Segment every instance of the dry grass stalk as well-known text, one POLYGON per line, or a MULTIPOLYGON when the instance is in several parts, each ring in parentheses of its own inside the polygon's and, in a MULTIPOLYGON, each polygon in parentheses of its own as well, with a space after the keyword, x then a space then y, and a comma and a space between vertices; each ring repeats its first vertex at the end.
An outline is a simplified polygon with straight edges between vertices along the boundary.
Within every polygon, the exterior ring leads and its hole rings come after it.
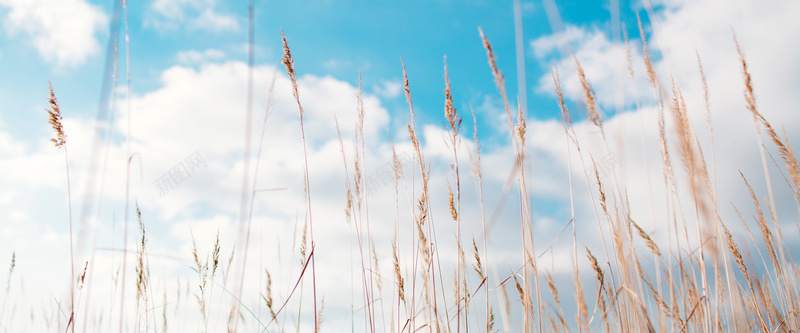
MULTIPOLYGON (((547 273, 545 276, 545 280, 548 287, 552 295, 557 307, 558 311, 558 317, 562 328, 566 331, 568 330, 567 325, 564 318, 564 314, 559 297, 558 292, 551 274, 547 273)), ((555 327, 555 325, 551 325, 554 327, 554 331, 559 331, 555 327)), ((582 313, 581 316, 585 316, 585 313, 582 313)))
MULTIPOLYGON (((300 101, 297 83, 297 78, 294 66, 294 61, 283 30, 281 28, 281 33, 283 44, 284 53, 282 58, 282 62, 286 68, 287 73, 291 81, 294 95, 299 111, 299 115, 301 134, 303 144, 304 162, 304 189, 306 194, 306 198, 310 243, 311 241, 312 253, 315 245, 314 240, 311 197, 309 186, 308 159, 303 119, 304 113, 302 105, 300 101)), ((318 314, 322 311, 318 311, 317 304, 316 272, 315 267, 315 258, 310 256, 311 263, 312 279, 313 298, 315 322, 319 322, 318 314)))
POLYGON ((455 221, 458 221, 458 213, 454 200, 454 198, 451 186, 450 187, 449 181, 447 185, 448 189, 448 207, 450 211, 452 219, 455 221))
POLYGON ((641 19, 637 12, 637 21, 640 34, 640 38, 643 44, 643 51, 645 64, 648 80, 655 89, 656 86, 656 76, 651 59, 646 37, 643 29, 641 19))
MULTIPOLYGON (((587 303, 586 305, 584 290, 582 282, 580 280, 579 271, 574 268, 573 275, 573 279, 576 287, 575 292, 575 296, 577 300, 577 310, 578 308, 577 320, 581 331, 588 329, 589 321, 587 303)), ((559 305, 560 315, 563 321, 564 314, 559 305)), ((577 267, 576 263, 573 267, 577 267)))
MULTIPOLYGON (((395 275, 395 282, 397 287, 397 291, 399 299, 405 304, 406 302, 405 294, 404 281, 401 271, 399 262, 399 258, 396 241, 392 243, 393 252, 393 263, 395 275)), ((395 234, 395 238, 397 237, 395 234)))
MULTIPOLYGON (((525 146, 525 136, 527 129, 527 127, 522 108, 520 103, 518 101, 518 113, 516 129, 517 138, 519 139, 520 144, 521 148, 525 146)), ((521 150, 521 154, 524 153, 524 150, 521 150)))
POLYGON ((207 271, 208 267, 207 260, 204 264, 199 257, 197 248, 193 233, 190 228, 190 232, 192 239, 192 247, 193 245, 192 253, 194 261, 196 267, 192 268, 198 275, 200 281, 198 285, 200 294, 194 294, 199 306, 201 314, 203 318, 203 322, 207 322, 206 302, 205 295, 207 280, 207 271))
POLYGON ((273 321, 277 321, 277 316, 274 308, 274 304, 272 294, 272 279, 269 270, 265 268, 266 278, 266 290, 265 294, 262 294, 262 299, 264 300, 267 307, 270 312, 271 317, 273 321))
POLYGON ((474 238, 473 237, 472 243, 473 241, 473 246, 474 256, 476 263, 473 267, 474 270, 478 276, 481 281, 485 280, 485 275, 481 261, 476 242, 474 238))
POLYGON ((756 106, 755 97, 751 78, 743 52, 734 34, 734 41, 739 55, 744 78, 745 88, 744 93, 748 108, 754 116, 754 120, 759 121, 764 125, 768 134, 773 142, 778 148, 780 155, 786 165, 788 171, 795 186, 793 190, 795 195, 800 199, 800 168, 791 147, 788 143, 788 137, 785 145, 772 126, 758 110, 756 106))
POLYGON ((374 274, 378 275, 378 277, 376 280, 376 285, 379 291, 379 294, 381 294, 382 286, 382 279, 380 275, 380 270, 379 266, 378 257, 375 249, 374 242, 372 242, 371 245, 374 268, 374 274))
POLYGON ((48 102, 51 108, 46 110, 49 115, 49 122, 53 128, 55 132, 55 138, 50 140, 55 144, 55 147, 59 148, 63 147, 66 142, 66 136, 64 132, 62 122, 62 118, 57 100, 54 94, 52 83, 48 82, 49 86, 49 95, 48 102))
POLYGON ((451 90, 447 64, 445 55, 444 60, 445 97, 445 118, 450 129, 452 134, 456 135, 461 125, 462 118, 458 115, 456 109, 453 105, 453 98, 451 90))
POLYGON ((324 320, 323 313, 325 306, 325 300, 324 295, 321 300, 321 303, 319 309, 315 314, 315 332, 319 332, 322 324, 323 324, 324 320))
POLYGON ((591 86, 586 77, 583 69, 580 63, 575 55, 571 53, 574 60, 576 64, 577 71, 580 82, 585 95, 585 103, 587 107, 587 114, 592 123, 596 126, 603 132, 603 123, 602 118, 597 110, 595 99, 596 99, 595 94, 591 86))
POLYGON ((627 67, 628 73, 632 79, 635 77, 633 63, 632 50, 630 46, 628 34, 625 28, 625 24, 623 22, 622 28, 625 46, 625 51, 627 67))
POLYGON ((146 267, 145 260, 146 234, 144 225, 142 219, 140 210, 137 202, 136 209, 136 213, 142 236, 141 237, 140 247, 137 248, 137 258, 138 256, 137 265, 135 271, 137 277, 136 281, 137 293, 136 301, 140 311, 144 307, 146 319, 147 307, 147 290, 149 271, 146 267))
POLYGON ((778 255, 775 250, 775 237, 767 225, 766 221, 761 205, 752 188, 740 171, 740 174, 748 190, 756 211, 756 221, 758 225, 769 257, 773 265, 773 267, 780 275, 782 271, 782 267, 779 260, 778 255))
POLYGON ((306 261, 307 243, 307 239, 308 223, 306 219, 306 223, 304 225, 301 238, 300 247, 300 267, 305 266, 306 261))
POLYGON ((655 243, 650 237, 634 220, 630 219, 631 224, 632 224, 637 231, 639 235, 645 242, 645 243, 652 253, 657 256, 661 256, 661 254, 659 250, 657 245, 655 243))

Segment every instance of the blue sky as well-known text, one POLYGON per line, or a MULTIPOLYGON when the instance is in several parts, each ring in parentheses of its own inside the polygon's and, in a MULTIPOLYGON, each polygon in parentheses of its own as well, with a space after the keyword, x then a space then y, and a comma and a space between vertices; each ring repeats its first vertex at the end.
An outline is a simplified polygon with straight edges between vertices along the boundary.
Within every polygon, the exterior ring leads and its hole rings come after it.
MULTIPOLYGON (((129 205, 138 202, 149 233, 151 264, 163 290, 195 284, 191 269, 192 234, 204 254, 218 231, 225 251, 241 239, 238 221, 243 169, 247 44, 247 3, 212 0, 152 0, 129 3, 131 77, 126 77, 125 44, 119 39, 118 89, 112 100, 111 139, 93 150, 97 114, 113 12, 113 2, 82 0, 0 0, 0 220, 0 262, 16 252, 18 268, 10 283, 25 283, 26 297, 49 312, 58 307, 49 300, 68 298, 69 254, 68 212, 63 151, 52 146, 46 112, 49 80, 53 85, 64 117, 68 141, 73 215, 78 243, 77 262, 93 260, 93 304, 103 304, 121 292, 108 277, 121 266, 128 139, 133 157, 129 205), (172 170, 192 162, 190 175, 164 192, 155 184, 172 170), (89 183, 96 194, 86 221, 80 219, 89 183), (91 175, 92 156, 104 156, 105 168, 91 175), (126 136, 129 118, 133 134, 126 136)), ((286 34, 298 72, 300 95, 307 112, 306 123, 314 220, 318 222, 318 267, 328 278, 320 284, 330 315, 325 327, 331 331, 349 328, 350 290, 342 290, 359 271, 341 263, 341 258, 352 258, 353 233, 344 216, 346 171, 351 173, 359 70, 365 95, 365 178, 380 181, 379 170, 391 160, 390 132, 400 154, 412 153, 405 124, 410 119, 403 94, 400 56, 406 63, 417 116, 417 126, 433 176, 431 194, 445 268, 455 263, 446 203, 452 152, 444 142, 444 85, 442 56, 446 55, 456 108, 464 118, 459 156, 464 192, 465 235, 480 235, 480 211, 468 164, 473 147, 471 108, 476 112, 482 149, 486 214, 497 208, 500 216, 489 240, 500 277, 519 262, 519 200, 514 189, 508 201, 498 206, 499 196, 514 165, 506 118, 478 32, 480 26, 491 41, 512 102, 518 94, 513 1, 313 1, 255 1, 255 40, 253 150, 265 132, 260 169, 250 165, 249 175, 258 174, 255 189, 279 189, 258 194, 254 201, 254 240, 249 251, 255 263, 246 276, 246 290, 254 294, 263 288, 263 268, 269 268, 283 297, 298 274, 296 243, 305 214, 302 154, 296 108, 283 67, 277 67, 282 56, 281 27, 286 34), (340 120, 350 170, 344 169, 333 120, 340 120), (266 126, 262 127, 274 73, 278 73, 266 126)), ((749 205, 737 171, 743 171, 758 192, 766 189, 752 118, 745 109, 740 68, 730 29, 735 30, 751 68, 761 112, 797 146, 799 118, 785 106, 800 105, 800 47, 791 42, 800 32, 798 4, 786 0, 764 4, 748 1, 618 1, 619 22, 614 22, 614 1, 521 1, 528 119, 528 194, 533 199, 533 226, 540 249, 550 245, 570 218, 569 178, 574 182, 579 241, 600 252, 593 206, 576 149, 567 147, 549 72, 557 59, 565 94, 584 151, 613 168, 631 199, 632 214, 656 239, 666 242, 667 193, 663 188, 655 100, 646 77, 635 13, 641 14, 661 85, 669 88, 671 76, 683 89, 703 152, 715 152, 720 202, 749 205), (603 145, 598 130, 585 120, 582 92, 569 48, 581 62, 605 117, 608 144, 603 145), (701 56, 710 88, 715 142, 711 145, 695 55, 701 56), (628 77, 624 42, 613 35, 615 25, 629 34, 634 77, 628 77), (555 4, 559 15, 545 11, 547 4, 555 4)), ((391 276, 392 217, 410 221, 408 198, 419 193, 400 189, 400 214, 390 185, 370 193, 370 216, 378 226, 372 230, 383 275, 391 276)), ((570 276, 571 241, 554 242, 545 264, 558 276, 570 276)), ((192 300, 177 301, 184 330, 195 331, 196 305, 192 300)), ((788 190, 775 189, 780 215, 794 218, 794 202, 788 190)), ((410 185, 419 178, 411 166, 404 172, 410 185)), ((128 247, 134 247, 138 231, 131 223, 128 247)), ((214 321, 224 326, 227 308, 216 312, 214 321)), ((246 301, 263 316, 264 308, 256 298, 246 301)), ((780 169, 770 165, 774 184, 780 169)), ((111 306, 107 315, 118 316, 119 309, 111 306)), ((726 204, 723 216, 736 217, 726 204)), ((684 183, 682 199, 691 198, 684 183)), ((223 305, 231 300, 214 294, 223 305)), ((516 328, 513 314, 507 328, 516 328)), ((413 236, 404 228, 401 239, 413 236)), ((12 322, 9 327, 33 328, 12 322)))
MULTIPOLYGON (((387 82, 397 83, 401 77, 399 58, 405 59, 423 122, 437 122, 442 96, 442 56, 447 54, 454 94, 460 97, 459 106, 465 110, 483 103, 483 97, 496 90, 476 28, 482 27, 498 53, 499 64, 507 78, 509 93, 514 96, 517 90, 513 5, 500 6, 490 1, 469 1, 462 3, 442 1, 356 3, 347 1, 315 1, 304 3, 255 1, 256 64, 275 64, 281 57, 280 28, 284 29, 293 49, 299 74, 330 75, 355 85, 360 69, 365 90, 370 93, 387 82)), ((175 65, 197 65, 181 61, 180 53, 215 51, 215 60, 246 60, 247 5, 227 2, 156 1, 151 3, 133 3, 129 9, 132 80, 134 93, 158 89, 161 71, 175 65), (198 22, 206 9, 212 11, 221 22, 198 22)), ((3 37, 2 71, 9 80, 4 81, 2 101, 14 109, 32 111, 28 102, 47 89, 39 83, 51 79, 59 92, 60 100, 78 115, 91 116, 96 110, 108 39, 108 26, 112 8, 108 2, 89 2, 93 15, 92 40, 83 47, 76 46, 61 56, 53 56, 51 50, 37 50, 29 34, 17 31, 27 28, 10 28, 3 37)), ((593 26, 610 34, 608 4, 588 1, 560 3, 563 20, 568 24, 593 26)), ((552 32, 541 3, 522 1, 524 35, 527 41, 552 32)), ((558 114, 550 96, 530 89, 530 112, 537 118, 553 118, 558 114)), ((526 42, 526 72, 530 88, 535 87, 535 79, 548 73, 552 58, 537 59, 526 42)), ((30 131, 36 128, 31 117, 8 118, 9 128, 30 131)), ((632 6, 623 2, 620 6, 631 35, 637 35, 632 6)), ((24 13, 34 12, 48 3, 39 1, 15 8, 24 13)), ((385 102, 399 113, 404 106, 401 96, 385 102)), ((22 18, 21 27, 36 26, 36 16, 29 14, 22 18)), ((120 78, 124 80, 124 59, 120 59, 120 78)), ((125 51, 121 44, 120 55, 125 51)))

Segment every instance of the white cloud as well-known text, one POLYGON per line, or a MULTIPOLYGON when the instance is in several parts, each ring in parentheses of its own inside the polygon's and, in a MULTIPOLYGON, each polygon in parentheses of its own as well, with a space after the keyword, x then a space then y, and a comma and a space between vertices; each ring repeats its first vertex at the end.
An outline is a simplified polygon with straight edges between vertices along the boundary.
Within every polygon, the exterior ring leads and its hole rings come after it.
POLYGON ((12 35, 22 34, 31 39, 31 42, 43 59, 61 66, 75 66, 83 64, 89 57, 97 53, 101 47, 96 37, 107 25, 108 17, 99 7, 82 0, 45 1, 1 0, 0 5, 8 9, 7 15, 3 18, 3 25, 7 34, 12 35))
MULTIPOLYGON (((624 43, 613 43, 607 35, 596 28, 585 29, 572 25, 568 25, 563 32, 537 38, 530 43, 535 55, 543 66, 552 67, 554 59, 558 59, 558 69, 565 98, 576 100, 583 100, 584 92, 576 71, 575 61, 569 53, 570 49, 581 65, 596 95, 596 100, 603 109, 611 109, 618 105, 622 107, 635 105, 634 95, 641 102, 653 102, 652 94, 646 94, 648 85, 646 77, 641 74, 645 71, 640 42, 631 42, 631 62, 635 74, 638 73, 635 84, 623 84, 630 80, 626 55, 627 49, 624 43)), ((536 92, 554 95, 553 79, 549 74, 539 78, 536 92)))
POLYGON ((389 99, 394 98, 400 96, 403 87, 401 82, 393 81, 383 80, 380 85, 373 85, 373 92, 377 95, 381 97, 389 99))
POLYGON ((223 59, 227 55, 223 51, 215 49, 208 49, 204 51, 191 50, 181 51, 177 53, 175 57, 178 63, 188 65, 199 64, 209 62, 217 61, 223 59))
POLYGON ((145 20, 145 24, 154 26, 159 29, 177 29, 185 25, 191 29, 220 32, 223 31, 231 31, 239 29, 239 25, 235 16, 219 12, 216 0, 154 0, 150 6, 151 12, 145 20))

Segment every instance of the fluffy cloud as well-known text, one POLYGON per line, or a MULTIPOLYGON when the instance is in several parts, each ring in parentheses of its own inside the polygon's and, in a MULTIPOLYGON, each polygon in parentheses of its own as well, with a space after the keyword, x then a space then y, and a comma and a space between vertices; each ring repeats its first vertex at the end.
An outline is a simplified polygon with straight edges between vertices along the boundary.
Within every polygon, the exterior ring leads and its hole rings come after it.
POLYGON ((8 11, 3 20, 3 24, 7 34, 12 35, 24 34, 31 42, 43 59, 61 66, 76 66, 84 63, 88 57, 97 53, 100 47, 97 36, 107 25, 108 17, 98 6, 91 4, 84 0, 42 1, 33 2, 22 0, 1 0, 0 6, 5 7, 8 11))
POLYGON ((235 17, 231 15, 218 13, 217 2, 214 0, 154 0, 150 6, 151 10, 150 16, 146 18, 145 23, 160 29, 176 29, 184 25, 192 29, 211 31, 226 31, 237 30, 239 26, 235 17))
POLYGON ((217 61, 222 59, 227 55, 223 51, 215 49, 208 49, 204 51, 190 50, 178 52, 175 58, 178 63, 186 65, 202 64, 203 63, 217 61))

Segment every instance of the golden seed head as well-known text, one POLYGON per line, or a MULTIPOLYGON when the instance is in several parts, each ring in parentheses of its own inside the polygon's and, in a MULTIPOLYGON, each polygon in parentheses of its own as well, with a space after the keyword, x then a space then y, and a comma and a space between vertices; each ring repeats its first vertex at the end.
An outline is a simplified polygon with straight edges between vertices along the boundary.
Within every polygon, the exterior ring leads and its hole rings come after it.
POLYGON ((49 87, 49 95, 48 102, 50 105, 50 109, 46 109, 49 115, 49 122, 55 131, 56 137, 51 140, 57 148, 63 147, 66 141, 66 136, 63 131, 62 118, 59 106, 53 90, 52 84, 48 81, 49 87))

